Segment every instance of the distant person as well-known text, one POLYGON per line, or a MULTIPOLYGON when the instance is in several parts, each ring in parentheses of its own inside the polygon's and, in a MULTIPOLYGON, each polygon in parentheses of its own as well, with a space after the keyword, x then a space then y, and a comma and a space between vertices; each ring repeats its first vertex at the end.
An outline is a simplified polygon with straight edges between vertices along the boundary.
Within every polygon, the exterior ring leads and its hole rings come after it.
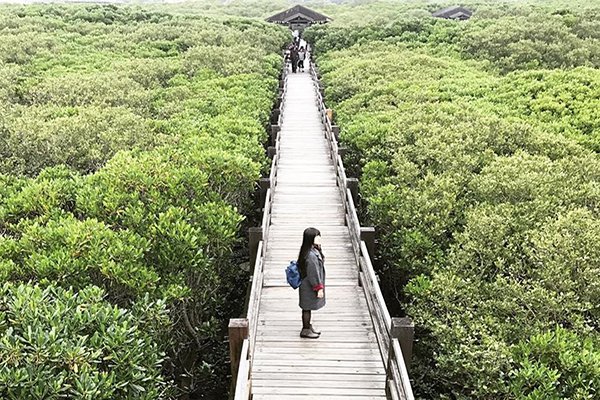
POLYGON ((301 278, 302 280, 299 289, 299 305, 302 310, 302 329, 299 336, 303 338, 316 339, 320 337, 321 332, 316 330, 311 323, 312 310, 318 310, 325 306, 326 302, 325 295, 325 280, 324 257, 321 248, 321 238, 320 231, 315 228, 306 228, 303 233, 303 240, 297 260, 301 278))
POLYGON ((297 72, 297 67, 299 59, 298 48, 294 45, 291 50, 290 53, 290 57, 292 69, 292 72, 295 73, 297 72))
POLYGON ((291 44, 286 48, 284 58, 286 65, 291 64, 291 52, 293 48, 293 44, 289 43, 291 44))
POLYGON ((300 47, 299 51, 298 52, 298 67, 303 73, 304 69, 304 63, 306 56, 306 50, 303 48, 305 47, 300 47))

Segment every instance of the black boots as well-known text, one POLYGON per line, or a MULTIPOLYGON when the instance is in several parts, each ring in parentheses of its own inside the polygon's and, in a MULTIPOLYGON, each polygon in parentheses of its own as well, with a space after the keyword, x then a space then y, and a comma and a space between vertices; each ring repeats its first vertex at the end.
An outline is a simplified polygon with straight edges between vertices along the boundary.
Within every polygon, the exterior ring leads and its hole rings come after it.
POLYGON ((321 332, 315 330, 310 322, 311 322, 311 310, 302 310, 302 322, 303 328, 300 334, 300 337, 314 339, 319 338, 321 332))
POLYGON ((310 329, 302 329, 299 336, 303 338, 316 339, 320 337, 320 335, 315 333, 310 329))

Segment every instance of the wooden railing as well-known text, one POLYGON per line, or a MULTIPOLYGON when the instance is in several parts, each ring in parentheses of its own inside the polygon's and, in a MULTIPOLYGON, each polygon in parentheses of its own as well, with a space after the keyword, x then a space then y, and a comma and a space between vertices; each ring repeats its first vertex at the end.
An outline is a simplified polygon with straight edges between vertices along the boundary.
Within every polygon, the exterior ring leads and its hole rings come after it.
POLYGON ((325 134, 331 151, 331 155, 336 172, 336 178, 345 209, 345 216, 356 261, 359 266, 359 283, 362 285, 374 325, 375 332, 386 368, 386 392, 389 399, 400 399, 413 400, 414 398, 406 366, 412 350, 412 324, 408 318, 391 318, 373 268, 367 245, 363 239, 364 233, 367 229, 361 227, 341 156, 337 138, 339 128, 333 125, 324 102, 323 96, 315 65, 311 61, 310 70, 317 95, 317 102, 322 121, 325 128, 325 134), (405 347, 404 353, 401 347, 405 347))
POLYGON ((277 174, 280 155, 280 131, 281 121, 285 104, 285 96, 287 73, 287 69, 284 64, 279 86, 279 106, 277 110, 277 124, 271 126, 272 146, 269 147, 269 152, 272 156, 271 168, 265 195, 261 227, 250 232, 250 244, 251 250, 256 244, 256 254, 249 298, 247 307, 246 318, 230 320, 229 331, 230 353, 232 368, 232 378, 235 383, 233 400, 249 400, 251 395, 251 382, 250 375, 252 367, 252 357, 254 353, 261 295, 263 284, 263 273, 264 259, 269 238, 269 229, 271 222, 272 198, 272 191, 277 182, 277 174))

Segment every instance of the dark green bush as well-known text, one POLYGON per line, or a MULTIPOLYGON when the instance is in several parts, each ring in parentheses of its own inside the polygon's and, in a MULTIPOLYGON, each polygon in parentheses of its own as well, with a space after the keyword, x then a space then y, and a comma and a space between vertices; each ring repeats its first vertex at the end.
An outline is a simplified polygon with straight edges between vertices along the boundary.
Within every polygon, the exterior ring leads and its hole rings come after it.
POLYGON ((0 238, 0 258, 13 261, 8 268, 4 267, 0 273, 0 281, 37 281, 46 280, 57 281, 66 286, 81 287, 91 284, 104 288, 111 302, 125 305, 146 293, 154 293, 158 285, 159 275, 144 264, 143 256, 147 251, 149 244, 145 239, 128 231, 114 232, 103 224, 91 219, 79 221, 69 217, 57 220, 52 220, 44 225, 34 223, 23 230, 18 240, 0 238))
POLYGON ((116 307, 105 301, 103 291, 95 286, 83 287, 77 291, 50 286, 43 288, 39 286, 5 283, 0 288, 0 396, 6 400, 68 398, 81 400, 86 399, 162 399, 168 397, 168 384, 161 375, 161 365, 165 356, 163 343, 158 342, 154 332, 146 329, 152 324, 165 327, 169 322, 163 303, 146 301, 137 308, 145 310, 141 320, 134 310, 130 311, 116 307))

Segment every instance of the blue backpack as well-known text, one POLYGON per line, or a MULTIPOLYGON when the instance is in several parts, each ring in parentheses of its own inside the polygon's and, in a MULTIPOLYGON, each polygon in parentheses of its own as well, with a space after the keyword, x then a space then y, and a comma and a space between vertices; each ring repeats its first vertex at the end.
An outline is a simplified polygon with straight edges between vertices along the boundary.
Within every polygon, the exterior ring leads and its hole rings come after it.
POLYGON ((285 270, 286 276, 287 281, 289 284, 293 289, 297 289, 301 284, 301 278, 300 273, 297 262, 295 261, 290 261, 290 264, 287 266, 285 270))

